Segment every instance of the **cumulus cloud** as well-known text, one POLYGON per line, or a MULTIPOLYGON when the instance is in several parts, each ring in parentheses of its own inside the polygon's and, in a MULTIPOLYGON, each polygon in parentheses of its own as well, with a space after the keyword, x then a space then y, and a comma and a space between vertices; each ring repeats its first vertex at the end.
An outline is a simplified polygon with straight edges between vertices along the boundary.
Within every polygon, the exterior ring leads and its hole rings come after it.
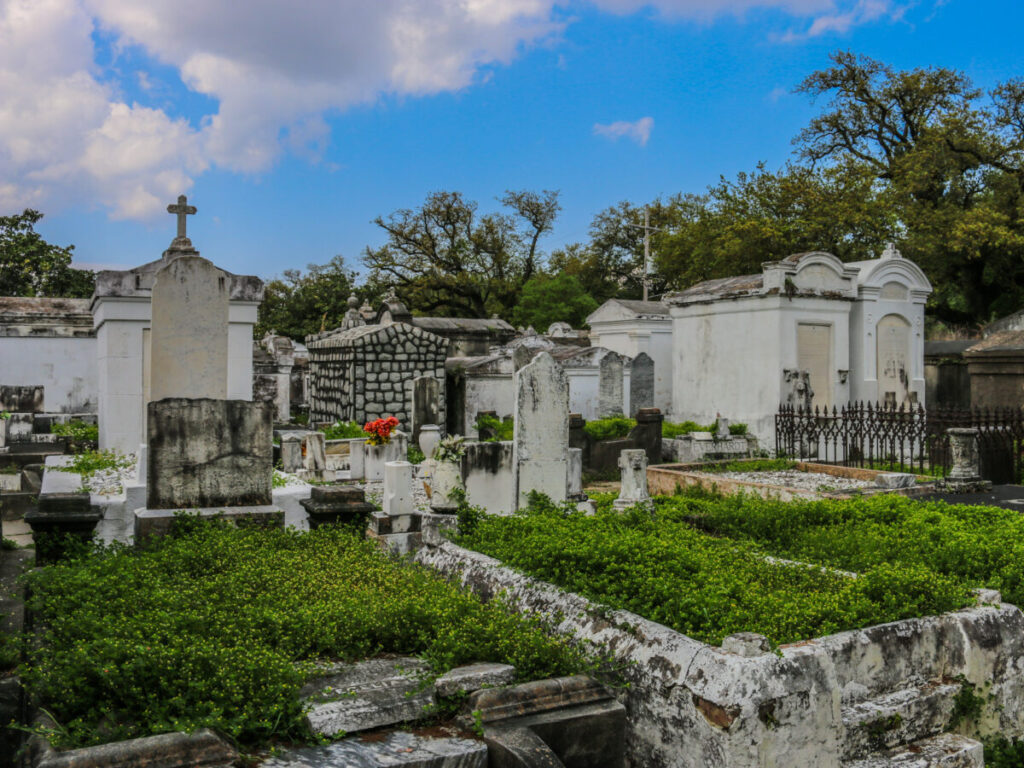
MULTIPOLYGON (((166 201, 190 189, 196 177, 210 167, 251 174, 267 171, 284 151, 317 163, 331 140, 325 115, 387 96, 416 97, 465 88, 486 78, 489 67, 509 64, 528 46, 557 40, 568 22, 565 9, 581 1, 608 13, 627 14, 650 8, 665 18, 709 19, 724 14, 740 15, 754 8, 774 8, 809 21, 808 36, 840 31, 890 12, 890 0, 372 0, 305 0, 300 5, 274 0, 248 0, 243 4, 203 0, 0 0, 0 209, 88 202, 106 207, 114 217, 141 219, 160 214, 166 201), (96 59, 96 38, 108 39, 115 52, 133 50, 175 71, 186 87, 211 99, 209 114, 186 118, 177 113, 155 71, 126 73, 144 95, 162 99, 161 105, 129 103, 96 59)), ((626 137, 642 145, 648 140, 653 119, 594 127, 594 131, 610 138, 626 137)))
POLYGON ((614 140, 625 138, 629 139, 644 147, 648 141, 654 125, 654 118, 647 116, 632 122, 624 121, 618 121, 608 124, 594 124, 592 133, 614 140))

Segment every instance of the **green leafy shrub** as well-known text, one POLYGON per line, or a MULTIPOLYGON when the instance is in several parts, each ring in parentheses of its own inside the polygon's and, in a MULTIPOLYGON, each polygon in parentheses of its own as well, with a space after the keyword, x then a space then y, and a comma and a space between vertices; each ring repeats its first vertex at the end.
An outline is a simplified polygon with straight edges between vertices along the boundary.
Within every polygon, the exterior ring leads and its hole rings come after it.
POLYGON ((474 660, 512 663, 522 679, 571 674, 585 667, 578 653, 548 637, 539 623, 511 613, 497 601, 486 604, 427 570, 390 558, 344 529, 328 526, 309 532, 232 527, 223 523, 186 516, 176 521, 176 532, 139 551, 119 546, 94 550, 74 560, 43 568, 31 576, 31 608, 39 618, 40 636, 21 672, 32 696, 64 726, 55 737, 61 746, 79 746, 182 729, 215 728, 244 744, 260 744, 272 739, 309 740, 298 695, 311 662, 318 659, 360 659, 383 653, 423 654, 437 673, 474 660))
POLYGON ((99 451, 95 450, 89 450, 75 455, 65 467, 66 471, 80 474, 84 480, 90 477, 99 471, 111 469, 125 469, 132 465, 132 459, 114 450, 99 451))
POLYGON ((583 429, 591 438, 597 441, 625 438, 637 423, 634 419, 619 415, 586 422, 583 429))
POLYGON ((676 423, 663 421, 662 426, 662 438, 672 439, 693 432, 715 432, 716 424, 702 425, 692 421, 687 421, 676 423))
POLYGON ((413 464, 421 464, 426 458, 422 450, 417 446, 410 443, 407 447, 407 461, 413 464))
POLYGON ((340 439, 363 438, 368 437, 362 426, 353 421, 345 423, 340 421, 320 429, 328 440, 340 439))
POLYGON ((736 539, 750 541, 773 555, 827 565, 861 573, 883 564, 925 568, 970 586, 998 589, 1006 601, 1020 605, 1024 599, 1024 519, 1015 511, 983 506, 951 505, 939 501, 921 502, 891 493, 845 500, 782 502, 754 497, 706 499, 679 496, 666 500, 660 510, 663 517, 694 522, 706 530, 736 539))
MULTIPOLYGON (((672 439, 693 432, 708 432, 715 433, 717 429, 717 422, 712 422, 711 424, 703 425, 693 421, 687 421, 676 423, 663 421, 662 426, 662 438, 672 439)), ((737 423, 729 424, 729 431, 731 435, 746 435, 748 431, 746 423, 737 423)))
POLYGON ((1003 737, 994 737, 984 741, 984 759, 986 768, 1021 768, 1024 764, 1024 740, 1010 739, 1003 737))
POLYGON ((685 519, 635 510, 624 513, 601 511, 590 517, 576 511, 571 504, 560 506, 535 499, 524 513, 508 517, 490 516, 476 522, 472 531, 460 533, 459 543, 500 559, 510 566, 606 605, 631 611, 703 641, 718 645, 725 636, 742 630, 764 633, 774 643, 784 643, 899 619, 944 612, 970 603, 970 590, 952 578, 938 574, 922 565, 874 565, 855 578, 811 565, 771 563, 754 544, 710 536, 691 527, 685 519))
POLYGON ((72 420, 66 423, 55 423, 51 425, 51 433, 67 438, 71 451, 78 453, 88 450, 97 448, 99 435, 98 425, 86 423, 80 420, 72 420))
POLYGON ((439 441, 433 452, 432 457, 435 461, 457 463, 465 456, 465 437, 457 435, 449 435, 439 441))
POLYGON ((480 414, 473 426, 485 442, 509 441, 513 439, 514 435, 514 421, 510 419, 501 420, 494 416, 489 414, 480 414))

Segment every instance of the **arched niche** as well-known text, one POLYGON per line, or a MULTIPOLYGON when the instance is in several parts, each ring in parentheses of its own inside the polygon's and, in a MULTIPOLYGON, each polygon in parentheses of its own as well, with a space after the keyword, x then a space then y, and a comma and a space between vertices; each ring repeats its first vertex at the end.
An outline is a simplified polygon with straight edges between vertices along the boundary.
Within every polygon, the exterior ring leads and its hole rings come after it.
POLYGON ((879 402, 892 405, 908 404, 915 401, 910 388, 911 383, 912 325, 906 318, 898 314, 887 314, 878 321, 875 334, 878 393, 879 402))

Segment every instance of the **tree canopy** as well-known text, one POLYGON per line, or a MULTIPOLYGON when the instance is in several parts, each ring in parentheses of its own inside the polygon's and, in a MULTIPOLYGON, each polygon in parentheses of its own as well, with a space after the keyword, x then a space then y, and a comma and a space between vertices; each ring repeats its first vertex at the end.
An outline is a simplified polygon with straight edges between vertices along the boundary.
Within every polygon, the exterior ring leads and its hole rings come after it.
POLYGON ((392 284, 411 310, 441 316, 487 317, 494 313, 508 317, 518 301, 524 284, 541 269, 544 261, 539 241, 551 230, 560 208, 557 192, 508 191, 500 200, 505 212, 478 215, 478 204, 465 199, 461 193, 444 191, 431 194, 417 209, 402 209, 374 221, 388 236, 385 245, 365 250, 364 262, 371 271, 370 281, 379 284, 392 284))
POLYGON ((266 282, 264 299, 259 308, 259 318, 254 332, 260 338, 270 330, 300 340, 307 335, 339 326, 347 309, 347 300, 354 290, 355 273, 345 267, 343 258, 339 255, 324 265, 308 264, 306 273, 295 269, 284 270, 283 277, 266 282))
POLYGON ((25 209, 21 215, 0 216, 0 296, 42 296, 72 298, 87 298, 92 295, 95 280, 93 272, 71 267, 73 245, 62 247, 47 243, 34 228, 44 215, 36 210, 25 209))

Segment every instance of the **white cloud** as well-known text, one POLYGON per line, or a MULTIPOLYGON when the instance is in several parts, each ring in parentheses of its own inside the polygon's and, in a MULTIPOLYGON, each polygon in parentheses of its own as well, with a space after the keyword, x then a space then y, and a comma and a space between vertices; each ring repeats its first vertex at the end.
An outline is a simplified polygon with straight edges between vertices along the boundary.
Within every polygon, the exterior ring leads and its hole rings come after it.
POLYGON ((900 5, 889 0, 856 0, 856 2, 815 17, 807 29, 799 32, 791 31, 781 39, 785 42, 794 42, 827 34, 845 35, 855 27, 881 20, 897 21, 901 19, 907 10, 907 5, 900 5))
MULTIPOLYGON (((604 12, 624 14, 651 8, 664 18, 712 19, 723 14, 740 15, 755 8, 773 8, 811 23, 804 36, 846 31, 850 26, 894 13, 891 0, 306 0, 299 4, 272 0, 144 0, 0 0, 0 209, 87 202, 106 207, 115 218, 147 218, 161 213, 166 200, 189 190, 197 176, 211 166, 244 173, 260 173, 271 167, 283 151, 317 163, 331 141, 326 115, 385 96, 420 96, 460 89, 487 80, 489 67, 509 64, 528 46, 558 39, 567 22, 565 10, 585 1, 604 12), (210 98, 216 106, 208 114, 185 121, 166 100, 167 89, 151 71, 123 73, 164 107, 127 103, 96 61, 93 32, 100 29, 118 53, 134 47, 177 72, 187 87, 210 98)), ((645 117, 638 122, 595 126, 595 132, 614 138, 625 136, 644 145, 654 121, 645 117)))
POLYGON ((620 138, 627 138, 644 147, 648 141, 654 125, 654 118, 647 116, 632 122, 624 121, 619 121, 608 124, 594 124, 593 129, 593 134, 616 140, 620 138))

